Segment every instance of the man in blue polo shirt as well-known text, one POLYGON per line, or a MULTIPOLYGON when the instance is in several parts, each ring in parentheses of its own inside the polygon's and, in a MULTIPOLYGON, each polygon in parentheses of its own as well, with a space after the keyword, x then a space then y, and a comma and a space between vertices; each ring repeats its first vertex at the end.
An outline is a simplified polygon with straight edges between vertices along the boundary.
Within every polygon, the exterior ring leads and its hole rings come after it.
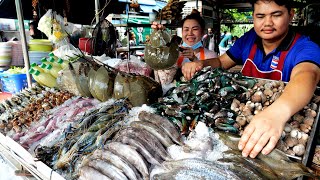
POLYGON ((288 83, 282 95, 270 106, 258 114, 254 116, 251 122, 245 129, 238 145, 244 156, 256 157, 259 152, 266 154, 270 153, 276 145, 284 128, 285 123, 297 112, 303 108, 310 100, 315 90, 320 78, 320 48, 307 37, 296 33, 291 30, 289 25, 294 15, 294 11, 291 5, 291 0, 251 0, 254 9, 253 14, 254 28, 238 39, 232 47, 223 55, 218 58, 201 61, 186 63, 182 68, 182 72, 186 79, 190 79, 194 74, 205 66, 220 67, 228 69, 238 64, 243 65, 242 73, 247 76, 286 81, 288 83))

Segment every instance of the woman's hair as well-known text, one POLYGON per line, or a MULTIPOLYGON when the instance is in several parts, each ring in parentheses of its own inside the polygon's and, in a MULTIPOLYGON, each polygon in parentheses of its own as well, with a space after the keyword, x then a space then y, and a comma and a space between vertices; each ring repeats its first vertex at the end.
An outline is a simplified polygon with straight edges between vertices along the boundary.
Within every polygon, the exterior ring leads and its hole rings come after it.
MULTIPOLYGON (((276 3, 277 5, 281 6, 285 6, 288 10, 289 13, 293 7, 292 6, 292 0, 260 0, 263 1, 268 2, 272 2, 272 1, 276 3)), ((259 0, 250 0, 250 2, 252 6, 253 8, 254 6, 254 5, 257 1, 261 1, 259 0)))
POLYGON ((33 21, 29 23, 29 29, 32 29, 34 34, 29 36, 33 37, 31 38, 38 39, 47 39, 47 36, 43 33, 37 28, 38 26, 38 21, 33 21))
POLYGON ((195 9, 193 9, 191 13, 192 14, 187 15, 181 22, 182 27, 184 23, 187 20, 196 20, 200 25, 203 32, 205 29, 205 22, 203 18, 201 16, 199 11, 195 9))

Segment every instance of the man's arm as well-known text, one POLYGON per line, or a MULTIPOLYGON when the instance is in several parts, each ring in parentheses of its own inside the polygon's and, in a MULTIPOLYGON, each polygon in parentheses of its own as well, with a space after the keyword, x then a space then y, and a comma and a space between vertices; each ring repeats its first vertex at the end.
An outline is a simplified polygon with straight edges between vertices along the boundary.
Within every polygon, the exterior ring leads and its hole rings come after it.
POLYGON ((187 80, 190 80, 196 72, 201 70, 203 67, 210 66, 214 68, 219 67, 223 67, 224 69, 228 69, 236 65, 236 64, 226 53, 221 56, 217 58, 213 58, 204 60, 199 60, 197 61, 184 63, 182 67, 182 72, 184 76, 187 80))
POLYGON ((284 128, 285 124, 290 118, 292 116, 310 102, 320 78, 320 71, 318 66, 312 63, 304 62, 297 65, 294 68, 291 74, 290 80, 285 88, 283 93, 274 103, 264 110, 255 116, 248 126, 246 127, 242 136, 239 143, 239 148, 242 152, 243 156, 248 156, 248 155, 252 158, 256 157, 258 153, 262 150, 262 154, 268 154, 273 150, 277 143, 279 139, 284 128))

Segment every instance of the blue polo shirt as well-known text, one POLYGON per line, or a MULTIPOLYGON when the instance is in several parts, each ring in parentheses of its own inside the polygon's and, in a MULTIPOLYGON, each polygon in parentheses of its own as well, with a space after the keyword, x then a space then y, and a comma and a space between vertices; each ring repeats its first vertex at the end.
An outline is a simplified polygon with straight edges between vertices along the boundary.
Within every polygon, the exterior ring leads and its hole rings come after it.
MULTIPOLYGON (((280 57, 280 52, 289 49, 292 42, 293 42, 295 34, 293 31, 289 30, 289 32, 278 47, 268 54, 265 54, 262 44, 262 40, 256 33, 253 28, 246 33, 240 38, 236 41, 234 45, 227 51, 227 55, 238 65, 243 65, 248 57, 252 46, 255 42, 257 45, 257 50, 255 55, 254 62, 260 71, 269 71, 274 70, 270 67, 273 57, 280 57)), ((285 60, 282 72, 282 80, 288 82, 293 68, 298 64, 302 62, 310 62, 315 64, 320 68, 320 47, 315 43, 311 41, 309 37, 302 35, 297 41, 288 53, 285 60)))

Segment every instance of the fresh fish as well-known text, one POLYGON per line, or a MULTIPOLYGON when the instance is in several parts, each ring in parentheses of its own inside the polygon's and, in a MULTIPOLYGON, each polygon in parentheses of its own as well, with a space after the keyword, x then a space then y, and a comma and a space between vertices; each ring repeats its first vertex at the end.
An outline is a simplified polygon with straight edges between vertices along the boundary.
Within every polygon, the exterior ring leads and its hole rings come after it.
POLYGON ((97 158, 108 161, 111 164, 123 171, 123 172, 129 179, 134 180, 141 179, 140 175, 134 167, 128 162, 124 159, 112 153, 112 152, 99 149, 95 151, 94 151, 93 155, 89 158, 97 158), (138 173, 138 177, 137 175, 138 173))
POLYGON ((156 114, 150 113, 145 111, 141 111, 138 116, 141 121, 147 121, 163 129, 166 134, 176 143, 180 145, 183 145, 180 134, 173 123, 169 120, 166 118, 156 114))
POLYGON ((128 127, 120 131, 116 134, 115 138, 119 137, 117 136, 129 135, 134 137, 143 144, 150 153, 154 155, 154 157, 159 156, 164 160, 169 160, 170 158, 167 152, 163 146, 157 138, 153 135, 147 131, 146 131, 131 127, 128 127))
POLYGON ((88 166, 85 166, 80 169, 80 175, 79 180, 111 180, 110 178, 104 175, 97 170, 93 168, 88 166))
POLYGON ((136 149, 149 163, 155 165, 159 165, 160 167, 160 162, 156 159, 150 153, 145 147, 143 144, 136 140, 128 136, 121 136, 116 139, 113 140, 116 141, 126 144, 130 145, 136 148, 136 149))
POLYGON ((231 164, 229 167, 229 169, 239 176, 242 176, 241 179, 279 179, 279 178, 272 169, 260 160, 259 159, 247 158, 242 157, 241 153, 242 152, 232 150, 224 152, 224 157, 218 160, 219 162, 223 162, 231 164))
POLYGON ((94 160, 89 161, 88 165, 91 167, 92 167, 99 171, 103 174, 111 178, 111 179, 124 180, 128 180, 128 178, 123 174, 121 170, 113 165, 108 163, 108 162, 101 160, 94 159, 94 160))
POLYGON ((159 140, 165 147, 169 147, 169 146, 173 145, 173 143, 167 134, 163 132, 164 131, 155 125, 151 123, 143 121, 133 121, 130 125, 130 126, 135 127, 141 129, 143 129, 149 132, 158 138, 159 140))
POLYGON ((185 169, 181 168, 168 172, 169 173, 158 174, 154 175, 153 178, 155 180, 180 180, 194 180, 198 179, 205 180, 227 180, 231 179, 227 172, 223 172, 213 171, 206 169, 185 169))
POLYGON ((124 158, 133 165, 135 166, 138 171, 142 174, 143 178, 148 178, 149 174, 149 172, 146 164, 141 156, 135 149, 135 148, 129 145, 126 145, 119 142, 107 142, 104 148, 111 151, 111 152, 124 158))
POLYGON ((166 161, 162 163, 163 166, 170 171, 169 173, 165 174, 161 178, 161 175, 155 175, 154 179, 163 179, 163 178, 170 179, 204 179, 241 179, 233 173, 234 172, 229 171, 227 166, 209 161, 202 159, 192 158, 194 159, 185 159, 173 161, 166 161))
MULTIPOLYGON (((260 160, 267 165, 274 171, 276 175, 282 179, 294 179, 303 175, 311 177, 315 177, 314 176, 308 168, 303 165, 303 164, 291 161, 283 152, 277 149, 272 150, 268 155, 264 155, 260 152, 256 158, 260 160)), ((219 132, 219 139, 223 141, 225 145, 229 147, 231 149, 237 151, 239 151, 237 147, 238 143, 239 143, 240 137, 233 134, 223 132, 219 132)))
POLYGON ((275 148, 272 152, 267 155, 264 155, 260 153, 258 154, 257 158, 260 159, 274 170, 276 174, 280 177, 284 179, 294 179, 304 175, 304 176, 308 176, 314 178, 315 176, 311 173, 312 171, 310 170, 305 166, 303 164, 291 161, 283 152, 275 148))

